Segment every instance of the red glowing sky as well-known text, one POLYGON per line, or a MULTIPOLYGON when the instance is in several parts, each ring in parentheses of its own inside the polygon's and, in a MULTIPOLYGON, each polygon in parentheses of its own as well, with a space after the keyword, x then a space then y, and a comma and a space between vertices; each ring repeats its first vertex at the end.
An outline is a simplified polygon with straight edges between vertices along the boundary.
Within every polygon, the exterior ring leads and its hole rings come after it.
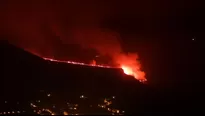
MULTIPOLYGON (((160 50, 159 42, 158 39, 151 40, 154 38, 170 38, 176 34, 186 33, 187 31, 184 25, 189 24, 190 16, 190 8, 189 3, 184 4, 183 2, 177 1, 159 1, 152 2, 142 1, 134 1, 126 2, 113 0, 109 2, 92 0, 84 1, 73 1, 63 0, 59 1, 45 0, 26 0, 21 0, 17 1, 13 0, 1 0, 0 8, 1 6, 0 34, 6 38, 10 42, 31 52, 47 57, 59 59, 79 59, 84 58, 91 61, 95 55, 89 55, 91 50, 91 54, 98 54, 108 56, 112 59, 111 64, 122 66, 121 62, 132 67, 136 67, 141 70, 145 65, 138 60, 143 60, 150 65, 150 59, 154 59, 155 52, 160 50)), ((165 43, 170 43, 165 40, 165 43)), ((157 64, 151 66, 157 66, 157 64)))

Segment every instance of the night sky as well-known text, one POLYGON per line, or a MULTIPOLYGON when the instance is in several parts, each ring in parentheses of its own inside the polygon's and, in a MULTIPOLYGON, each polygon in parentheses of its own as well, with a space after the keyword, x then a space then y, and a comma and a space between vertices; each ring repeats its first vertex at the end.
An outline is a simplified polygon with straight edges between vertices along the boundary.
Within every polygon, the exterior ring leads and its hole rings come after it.
POLYGON ((199 74, 195 71, 198 66, 199 68, 202 50, 201 29, 199 25, 202 25, 199 11, 202 9, 196 3, 184 0, 148 1, 124 1, 114 0, 110 1, 94 0, 76 0, 75 2, 68 0, 32 0, 26 1, 18 0, 0 0, 1 13, 0 28, 1 39, 4 39, 17 46, 34 53, 49 57, 53 56, 66 59, 73 55, 73 56, 81 54, 86 57, 85 51, 92 49, 96 50, 103 54, 106 53, 111 53, 115 51, 132 52, 137 52, 140 58, 143 70, 145 71, 148 79, 152 83, 157 85, 166 83, 165 85, 178 81, 191 80, 194 76, 197 80, 199 74))

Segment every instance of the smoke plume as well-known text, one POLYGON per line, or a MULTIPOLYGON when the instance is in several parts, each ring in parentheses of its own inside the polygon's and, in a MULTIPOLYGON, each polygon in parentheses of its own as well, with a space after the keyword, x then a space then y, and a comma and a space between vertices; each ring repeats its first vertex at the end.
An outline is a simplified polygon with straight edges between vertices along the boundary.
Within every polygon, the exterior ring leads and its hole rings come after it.
MULTIPOLYGON (((8 40, 12 43, 33 53, 38 54, 42 56, 46 56, 51 57, 61 55, 66 56, 70 56, 73 49, 70 45, 75 44, 80 45, 84 49, 95 49, 101 56, 107 55, 112 58, 112 63, 120 67, 125 67, 128 71, 128 75, 130 73, 139 79, 144 79, 145 75, 144 72, 140 71, 140 64, 138 61, 138 56, 135 54, 124 54, 121 45, 119 41, 121 39, 119 33, 113 30, 106 28, 100 27, 101 23, 105 17, 109 17, 115 14, 117 9, 115 5, 110 3, 107 8, 103 8, 105 2, 98 2, 92 1, 90 5, 88 2, 82 3, 82 1, 78 2, 70 2, 66 1, 56 2, 52 1, 48 2, 43 1, 39 2, 34 1, 26 2, 17 2, 13 1, 11 2, 5 2, 2 6, 3 15, 1 23, 2 27, 1 28, 2 32, 6 32, 8 36, 8 40), (136 71, 136 74, 132 73, 136 71)), ((75 54, 87 54, 77 51, 79 52, 75 54)))

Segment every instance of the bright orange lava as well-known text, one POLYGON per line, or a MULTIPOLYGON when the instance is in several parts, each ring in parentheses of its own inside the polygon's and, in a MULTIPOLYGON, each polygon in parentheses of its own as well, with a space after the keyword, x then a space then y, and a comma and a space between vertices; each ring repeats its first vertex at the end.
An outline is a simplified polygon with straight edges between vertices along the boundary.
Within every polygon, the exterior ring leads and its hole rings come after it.
POLYGON ((139 80, 140 82, 144 82, 148 81, 144 78, 140 78, 143 77, 144 77, 144 72, 138 71, 139 70, 134 70, 134 69, 128 66, 123 65, 120 67, 114 67, 102 65, 97 65, 96 63, 88 64, 78 62, 70 61, 65 61, 59 60, 48 58, 42 58, 45 60, 54 62, 65 63, 77 65, 91 66, 94 67, 109 68, 121 68, 126 75, 130 75, 135 77, 135 79, 139 80))
POLYGON ((132 69, 128 67, 122 66, 122 68, 125 74, 129 75, 133 75, 133 73, 132 69))
POLYGON ((148 79, 144 78, 145 73, 141 71, 135 70, 134 69, 134 68, 123 66, 120 67, 123 69, 123 70, 125 74, 130 75, 135 77, 135 79, 139 80, 141 82, 146 82, 147 80, 148 79))

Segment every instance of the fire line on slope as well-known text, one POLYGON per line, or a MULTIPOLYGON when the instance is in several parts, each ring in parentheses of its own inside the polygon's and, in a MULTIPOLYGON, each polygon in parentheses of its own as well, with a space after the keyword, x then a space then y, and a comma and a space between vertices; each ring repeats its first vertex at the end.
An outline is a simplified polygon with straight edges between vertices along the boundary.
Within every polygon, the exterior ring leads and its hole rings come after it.
POLYGON ((93 64, 89 64, 77 62, 71 61, 66 61, 58 60, 50 58, 46 58, 44 57, 43 59, 48 61, 55 62, 64 63, 77 65, 90 66, 94 67, 109 68, 118 68, 123 70, 124 74, 134 76, 135 78, 136 79, 140 81, 141 82, 145 82, 148 80, 146 79, 138 79, 136 78, 137 74, 132 71, 129 67, 123 67, 125 66, 119 67, 114 67, 102 65, 93 64))

